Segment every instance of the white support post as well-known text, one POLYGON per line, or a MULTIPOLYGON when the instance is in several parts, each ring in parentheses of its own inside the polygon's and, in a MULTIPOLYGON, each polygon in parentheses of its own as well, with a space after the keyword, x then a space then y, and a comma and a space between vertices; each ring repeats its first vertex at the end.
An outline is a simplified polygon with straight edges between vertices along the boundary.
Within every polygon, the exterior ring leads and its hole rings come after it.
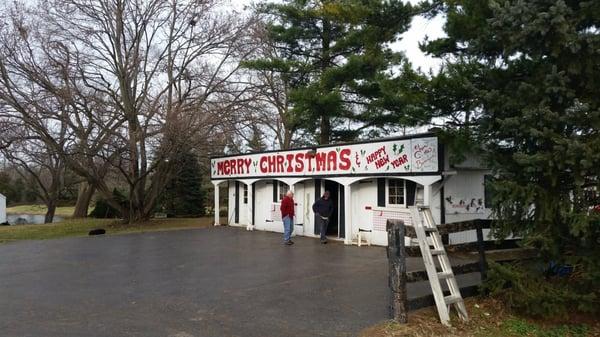
POLYGON ((252 206, 253 195, 252 188, 253 183, 246 183, 246 184, 248 188, 248 202, 247 207, 248 213, 247 220, 248 218, 247 230, 250 231, 254 230, 254 225, 252 222, 252 211, 253 213, 252 206))
POLYGON ((347 245, 352 245, 352 207, 351 200, 352 202, 351 193, 352 193, 351 188, 351 184, 346 184, 348 185, 344 185, 344 204, 345 218, 344 216, 345 222, 345 236, 344 243, 347 245))
POLYGON ((214 217, 215 223, 214 221, 214 226, 219 226, 220 224, 220 215, 219 194, 219 186, 220 182, 213 182, 214 188, 214 217))
POLYGON ((424 206, 430 206, 431 204, 432 189, 432 185, 428 184, 430 185, 424 185, 423 189, 424 193, 423 198, 423 202, 424 206))

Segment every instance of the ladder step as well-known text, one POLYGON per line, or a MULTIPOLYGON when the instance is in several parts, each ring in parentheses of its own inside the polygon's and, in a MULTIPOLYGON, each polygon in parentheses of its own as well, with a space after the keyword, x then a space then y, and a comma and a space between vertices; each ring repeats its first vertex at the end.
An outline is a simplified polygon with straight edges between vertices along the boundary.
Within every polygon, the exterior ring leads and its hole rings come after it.
POLYGON ((441 272, 437 274, 439 279, 445 279, 450 278, 454 276, 453 272, 449 271, 447 272, 441 272))
POLYGON ((462 301, 463 300, 461 296, 459 295, 448 295, 450 296, 445 296, 444 299, 445 303, 448 305, 454 304, 462 301))
POLYGON ((424 227, 425 232, 436 232, 438 231, 437 227, 424 227))
POLYGON ((445 250, 441 249, 435 250, 437 249, 434 249, 430 251, 432 255, 442 255, 446 253, 445 250))

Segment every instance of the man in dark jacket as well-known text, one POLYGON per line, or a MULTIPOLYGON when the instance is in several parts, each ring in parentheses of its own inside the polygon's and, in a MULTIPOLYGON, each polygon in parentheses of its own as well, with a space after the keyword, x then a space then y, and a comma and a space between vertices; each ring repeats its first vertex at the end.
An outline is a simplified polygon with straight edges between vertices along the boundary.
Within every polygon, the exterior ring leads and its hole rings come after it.
POLYGON ((330 198, 330 191, 325 191, 322 197, 313 204, 312 208, 317 217, 320 221, 320 239, 322 244, 327 244, 327 237, 326 237, 329 220, 334 210, 333 202, 330 198))

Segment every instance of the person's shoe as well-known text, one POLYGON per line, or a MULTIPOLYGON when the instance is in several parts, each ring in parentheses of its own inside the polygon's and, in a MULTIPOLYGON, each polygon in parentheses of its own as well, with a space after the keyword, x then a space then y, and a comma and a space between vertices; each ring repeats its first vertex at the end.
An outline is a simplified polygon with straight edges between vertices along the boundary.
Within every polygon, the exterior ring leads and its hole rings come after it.
POLYGON ((284 244, 287 245, 292 245, 295 244, 291 241, 285 241, 284 244))
POLYGON ((327 244, 328 242, 326 239, 325 240, 321 240, 321 244, 327 244))
POLYGON ((295 243, 291 240, 287 241, 291 244, 293 244, 295 243))

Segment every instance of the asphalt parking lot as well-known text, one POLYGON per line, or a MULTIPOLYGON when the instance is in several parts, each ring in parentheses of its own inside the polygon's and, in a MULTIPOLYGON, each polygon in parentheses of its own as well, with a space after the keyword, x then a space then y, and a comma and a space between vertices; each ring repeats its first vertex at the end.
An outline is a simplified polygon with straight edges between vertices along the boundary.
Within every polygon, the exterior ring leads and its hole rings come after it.
MULTIPOLYGON (((239 228, 217 227, 204 229, 10 243, 0 245, 0 336, 171 336, 176 337, 203 336, 271 336, 355 336, 360 330, 387 318, 387 261, 384 248, 347 246, 340 243, 321 245, 317 239, 297 237, 293 246, 282 246, 280 233, 248 232, 239 228)), ((409 297, 428 290, 426 284, 409 288, 409 297)), ((409 269, 418 267, 421 259, 410 260, 409 269)))

